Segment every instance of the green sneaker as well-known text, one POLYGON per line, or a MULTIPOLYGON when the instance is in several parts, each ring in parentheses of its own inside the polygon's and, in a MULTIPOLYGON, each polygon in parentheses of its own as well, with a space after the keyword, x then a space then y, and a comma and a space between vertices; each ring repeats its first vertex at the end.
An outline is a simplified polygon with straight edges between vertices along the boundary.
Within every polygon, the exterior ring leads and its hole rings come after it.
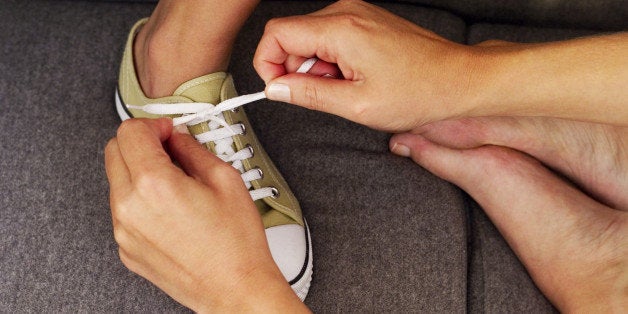
POLYGON ((122 120, 133 118, 154 118, 166 116, 174 118, 175 124, 186 123, 191 133, 213 153, 239 170, 260 213, 265 229, 267 240, 274 260, 284 276, 301 300, 305 299, 311 282, 313 265, 311 242, 309 230, 301 212, 299 204, 284 179, 268 156, 258 140, 243 109, 238 107, 244 103, 264 97, 263 93, 238 97, 231 75, 223 72, 212 73, 183 83, 171 96, 155 99, 147 98, 141 88, 136 75, 133 58, 133 43, 136 33, 148 19, 143 19, 136 23, 129 35, 122 61, 118 85, 115 97, 117 112, 122 120))

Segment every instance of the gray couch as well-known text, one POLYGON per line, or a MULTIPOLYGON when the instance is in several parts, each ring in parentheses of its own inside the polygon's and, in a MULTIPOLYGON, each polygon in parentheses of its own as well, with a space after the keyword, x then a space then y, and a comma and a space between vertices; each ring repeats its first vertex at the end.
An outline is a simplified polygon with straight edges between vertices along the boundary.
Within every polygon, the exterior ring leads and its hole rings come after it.
MULTIPOLYGON (((109 214, 108 189, 103 166, 103 146, 114 135, 119 121, 114 109, 113 97, 121 51, 130 26, 139 18, 149 15, 155 3, 119 2, 0 0, 0 312, 183 312, 188 311, 144 279, 129 272, 118 260, 109 214)), ((300 200, 312 231, 315 260, 313 284, 306 302, 315 312, 547 312, 556 311, 537 289, 520 263, 480 208, 464 193, 407 160, 389 154, 387 147, 388 134, 373 131, 340 118, 287 105, 262 101, 246 107, 258 136, 300 200)), ((476 0, 408 0, 401 3, 377 2, 389 10, 454 41, 472 44, 491 38, 528 42, 555 40, 628 28, 628 3, 624 0, 476 0)), ((262 90, 263 84, 250 65, 255 46, 269 17, 308 13, 327 4, 319 1, 263 1, 244 28, 237 42, 231 68, 241 94, 262 90)))

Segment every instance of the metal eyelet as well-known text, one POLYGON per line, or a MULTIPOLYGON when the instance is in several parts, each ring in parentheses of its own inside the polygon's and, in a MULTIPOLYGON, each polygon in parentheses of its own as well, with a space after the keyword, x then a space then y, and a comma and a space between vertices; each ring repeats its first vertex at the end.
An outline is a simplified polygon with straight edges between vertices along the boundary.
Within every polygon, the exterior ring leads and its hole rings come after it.
POLYGON ((245 124, 242 123, 242 121, 239 121, 235 123, 238 124, 239 124, 242 130, 242 133, 239 135, 245 135, 247 133, 247 129, 245 125, 245 124))
POLYGON ((279 190, 273 187, 271 188, 272 196, 270 196, 274 199, 278 198, 280 195, 280 194, 279 190))
POLYGON ((250 151, 251 155, 251 157, 250 158, 254 157, 254 152, 253 148, 250 144, 246 144, 245 147, 246 148, 250 151))
POLYGON ((259 180, 263 179, 264 175, 263 171, 258 167, 256 166, 252 168, 255 170, 257 170, 260 176, 261 177, 257 180, 259 180))

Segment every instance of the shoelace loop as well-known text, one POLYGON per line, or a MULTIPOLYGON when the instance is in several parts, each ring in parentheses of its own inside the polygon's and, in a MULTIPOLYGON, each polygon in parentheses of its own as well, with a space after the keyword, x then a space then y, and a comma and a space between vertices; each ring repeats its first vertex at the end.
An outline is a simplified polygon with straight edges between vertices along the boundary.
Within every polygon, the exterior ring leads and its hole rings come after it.
MULTIPOLYGON (((213 142, 216 155, 222 160, 229 163, 241 173, 241 177, 249 191, 250 196, 254 200, 270 197, 277 198, 280 191, 274 187, 262 187, 257 189, 253 188, 251 181, 258 180, 263 177, 263 171, 259 168, 254 168, 245 172, 243 161, 254 156, 254 148, 249 145, 236 152, 233 148, 233 136, 246 132, 245 124, 239 123, 231 125, 224 119, 223 111, 232 110, 249 103, 266 98, 265 91, 243 95, 228 99, 216 105, 209 103, 180 103, 172 104, 154 103, 141 106, 127 105, 129 109, 141 110, 147 113, 158 115, 182 115, 173 119, 173 126, 185 124, 189 126, 208 121, 209 131, 194 136, 202 144, 213 142)), ((301 73, 307 73, 314 65, 318 59, 312 58, 305 61, 296 72, 301 73)))

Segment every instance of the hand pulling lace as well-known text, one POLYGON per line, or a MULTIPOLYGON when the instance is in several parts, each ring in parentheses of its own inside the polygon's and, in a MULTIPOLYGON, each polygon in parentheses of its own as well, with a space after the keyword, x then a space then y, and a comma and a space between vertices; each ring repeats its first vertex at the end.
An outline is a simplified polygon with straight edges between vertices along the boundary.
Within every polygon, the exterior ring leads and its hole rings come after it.
MULTIPOLYGON (((275 187, 263 187, 256 189, 252 186, 251 181, 261 179, 263 175, 262 169, 256 168, 245 171, 242 161, 253 157, 254 151, 250 145, 236 152, 233 148, 233 136, 246 132, 244 124, 240 123, 231 125, 227 123, 222 112, 235 109, 249 103, 266 98, 264 91, 256 93, 243 95, 226 100, 216 105, 208 103, 177 103, 175 107, 171 104, 154 103, 141 106, 127 105, 127 108, 139 110, 152 114, 161 115, 183 115, 173 119, 173 126, 184 124, 189 126, 208 121, 209 131, 196 135, 195 138, 202 144, 213 142, 216 155, 224 161, 229 163, 241 173, 241 177, 249 191, 250 196, 254 201, 267 197, 278 198, 279 192, 275 187)), ((312 58, 305 61, 296 72, 301 73, 306 73, 311 69, 318 59, 312 58)))

